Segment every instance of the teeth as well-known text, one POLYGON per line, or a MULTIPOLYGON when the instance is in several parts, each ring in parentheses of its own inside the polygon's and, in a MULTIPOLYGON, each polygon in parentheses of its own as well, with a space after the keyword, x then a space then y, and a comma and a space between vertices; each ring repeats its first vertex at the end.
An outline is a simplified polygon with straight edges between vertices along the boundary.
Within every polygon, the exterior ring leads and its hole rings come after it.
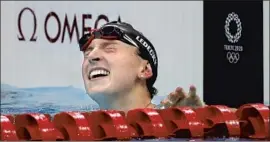
POLYGON ((100 69, 96 69, 98 70, 94 70, 90 72, 90 79, 94 78, 93 77, 93 76, 98 75, 107 75, 110 73, 108 71, 100 69))

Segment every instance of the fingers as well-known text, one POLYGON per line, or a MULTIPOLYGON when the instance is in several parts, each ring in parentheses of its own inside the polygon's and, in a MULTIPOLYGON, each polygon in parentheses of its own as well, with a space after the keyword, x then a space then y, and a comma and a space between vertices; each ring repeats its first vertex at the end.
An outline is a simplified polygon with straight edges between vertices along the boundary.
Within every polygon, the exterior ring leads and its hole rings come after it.
POLYGON ((204 106, 205 105, 202 100, 201 100, 197 94, 196 89, 197 88, 193 85, 191 85, 189 89, 188 95, 183 88, 179 87, 176 88, 174 92, 170 93, 167 98, 166 98, 160 103, 166 108, 180 106, 187 106, 195 108, 204 106))
POLYGON ((204 106, 204 103, 203 102, 197 94, 196 92, 196 88, 193 84, 192 86, 191 84, 189 92, 189 97, 187 97, 191 100, 188 102, 193 103, 191 105, 195 107, 199 107, 204 106))
POLYGON ((182 104, 186 101, 185 100, 187 97, 188 96, 184 90, 185 89, 183 89, 179 87, 177 87, 175 91, 177 95, 177 100, 176 98, 173 102, 173 106, 172 104, 173 107, 179 106, 183 106, 185 104, 182 104))
POLYGON ((185 89, 180 88, 182 89, 176 89, 177 93, 179 97, 179 99, 175 102, 173 106, 175 107, 178 106, 186 106, 186 100, 188 96, 188 94, 183 90, 185 89))
POLYGON ((196 97, 196 87, 193 85, 191 85, 189 89, 189 96, 192 97, 196 97))
POLYGON ((177 87, 175 91, 177 93, 175 94, 179 94, 177 95, 178 99, 182 99, 187 97, 186 93, 185 93, 183 88, 179 87, 177 87))
POLYGON ((175 101, 177 101, 179 97, 177 94, 177 92, 173 92, 169 94, 169 99, 168 97, 169 101, 172 101, 170 102, 175 103, 175 101))
POLYGON ((177 104, 176 103, 180 100, 178 99, 182 99, 186 97, 186 95, 181 87, 177 87, 175 91, 171 93, 170 93, 168 98, 171 103, 171 105, 177 104))
POLYGON ((184 93, 182 88, 181 87, 177 87, 174 92, 170 93, 167 98, 166 98, 160 102, 165 108, 167 108, 175 106, 179 100, 185 98, 187 95, 184 93))
POLYGON ((172 106, 172 105, 171 101, 167 98, 165 98, 165 99, 160 102, 160 103, 163 109, 164 108, 168 108, 172 106))
MULTIPOLYGON (((188 106, 194 108, 196 108, 204 106, 204 103, 203 102, 199 97, 196 92, 196 87, 193 85, 191 85, 189 89, 189 92, 187 96, 186 94, 184 98, 179 100, 175 106, 188 106)), ((183 90, 182 88, 182 92, 185 94, 183 90)))

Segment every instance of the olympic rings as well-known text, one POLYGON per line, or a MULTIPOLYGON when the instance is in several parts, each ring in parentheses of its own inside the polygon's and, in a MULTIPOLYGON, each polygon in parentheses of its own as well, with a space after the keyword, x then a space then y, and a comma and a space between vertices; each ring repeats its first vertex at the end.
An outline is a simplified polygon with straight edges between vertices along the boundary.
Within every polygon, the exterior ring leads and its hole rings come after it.
POLYGON ((227 52, 227 58, 230 63, 232 63, 236 64, 239 60, 240 58, 240 54, 236 52, 227 52))

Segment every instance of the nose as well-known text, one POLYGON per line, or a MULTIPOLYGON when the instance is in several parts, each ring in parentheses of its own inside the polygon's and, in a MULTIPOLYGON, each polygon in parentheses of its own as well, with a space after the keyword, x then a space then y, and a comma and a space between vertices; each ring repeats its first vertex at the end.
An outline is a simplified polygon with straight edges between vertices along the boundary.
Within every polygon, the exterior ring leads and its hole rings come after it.
POLYGON ((96 64, 99 60, 100 62, 100 57, 92 57, 88 58, 89 63, 92 64, 96 64))
POLYGON ((98 48, 94 48, 88 55, 88 62, 91 64, 95 64, 101 60, 101 55, 102 57, 101 53, 102 55, 101 51, 98 50, 98 48))

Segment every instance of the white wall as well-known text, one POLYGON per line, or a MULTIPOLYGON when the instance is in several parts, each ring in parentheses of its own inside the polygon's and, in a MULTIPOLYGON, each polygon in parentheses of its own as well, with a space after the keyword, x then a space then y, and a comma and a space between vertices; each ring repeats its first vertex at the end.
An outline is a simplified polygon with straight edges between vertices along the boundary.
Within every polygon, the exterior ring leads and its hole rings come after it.
MULTIPOLYGON (((147 2, 103 2, 93 2, 91 1, 77 2, 72 1, 58 2, 49 1, 45 2, 37 2, 31 1, 21 2, 17 1, 15 2, 1 1, 1 82, 21 87, 54 86, 63 86, 72 85, 76 87, 83 88, 83 82, 81 76, 81 70, 82 56, 79 50, 74 37, 71 43, 66 33, 64 44, 59 40, 55 43, 50 43, 46 38, 44 32, 44 21, 47 14, 52 10, 57 13, 63 26, 65 13, 67 14, 70 24, 76 14, 80 34, 81 36, 82 20, 81 15, 86 13, 91 14, 93 19, 86 22, 87 25, 93 27, 95 20, 99 14, 104 14, 108 16, 110 20, 116 20, 120 14, 122 21, 130 22, 135 27, 146 35, 154 45, 158 53, 159 63, 159 75, 156 84, 160 95, 168 94, 178 86, 188 89, 189 85, 194 84, 198 89, 199 94, 202 95, 203 90, 203 5, 203 1, 185 1, 163 2, 159 1, 147 2), (38 38, 36 42, 26 42, 18 41, 17 37, 19 34, 17 26, 18 13, 25 7, 31 7, 35 12, 37 20, 37 36, 38 38)), ((264 43, 265 97, 269 96, 269 2, 264 1, 264 43)), ((30 37, 33 30, 33 16, 28 12, 24 12, 21 23, 26 37, 30 37)), ((55 19, 51 18, 48 23, 48 31, 51 36, 56 35, 57 26, 55 19)))

